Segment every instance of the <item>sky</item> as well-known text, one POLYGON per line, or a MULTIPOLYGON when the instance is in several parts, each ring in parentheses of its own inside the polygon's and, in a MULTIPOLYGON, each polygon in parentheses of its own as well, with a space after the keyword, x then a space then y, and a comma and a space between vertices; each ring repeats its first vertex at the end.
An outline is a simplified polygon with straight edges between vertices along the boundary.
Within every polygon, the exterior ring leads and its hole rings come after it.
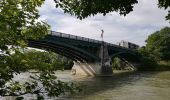
POLYGON ((163 9, 158 8, 157 4, 157 0, 138 0, 138 5, 137 3, 134 7, 134 11, 125 16, 120 16, 117 12, 113 12, 108 14, 105 16, 98 14, 95 16, 89 17, 85 19, 81 20, 78 19, 74 16, 72 16, 68 14, 63 13, 62 9, 56 8, 55 9, 55 4, 53 0, 46 0, 45 2, 39 10, 41 15, 40 20, 42 20, 46 22, 51 26, 51 30, 79 36, 81 36, 94 39, 101 40, 101 31, 103 28, 104 32, 104 41, 115 44, 120 41, 123 40, 138 44, 138 45, 143 46, 145 45, 145 41, 149 35, 156 31, 157 31, 166 26, 170 26, 169 22, 165 20, 165 16, 166 16, 168 12, 163 9))

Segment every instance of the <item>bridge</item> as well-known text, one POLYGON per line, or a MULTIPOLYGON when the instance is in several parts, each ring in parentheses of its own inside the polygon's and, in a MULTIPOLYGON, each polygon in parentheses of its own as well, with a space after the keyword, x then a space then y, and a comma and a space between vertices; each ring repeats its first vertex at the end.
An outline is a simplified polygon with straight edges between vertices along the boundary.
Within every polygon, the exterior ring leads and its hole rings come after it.
POLYGON ((109 43, 102 41, 92 39, 78 36, 68 34, 59 32, 51 31, 50 31, 48 35, 44 38, 39 40, 29 40, 28 46, 30 47, 37 48, 41 49, 48 50, 52 51, 69 58, 73 60, 74 60, 74 65, 72 69, 74 74, 79 75, 108 75, 112 74, 111 60, 112 58, 117 56, 121 58, 125 59, 128 61, 132 61, 132 62, 137 60, 138 55, 136 51, 137 50, 122 47, 114 44, 109 43))

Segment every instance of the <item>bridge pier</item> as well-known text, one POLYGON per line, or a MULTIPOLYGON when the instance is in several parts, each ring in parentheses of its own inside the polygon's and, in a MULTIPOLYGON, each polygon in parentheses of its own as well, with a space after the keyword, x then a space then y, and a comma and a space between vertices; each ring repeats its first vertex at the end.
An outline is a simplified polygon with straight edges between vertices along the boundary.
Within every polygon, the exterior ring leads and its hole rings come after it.
POLYGON ((93 63, 86 63, 78 62, 74 62, 74 64, 72 68, 72 75, 76 75, 80 76, 78 75, 85 76, 94 76, 101 75, 101 67, 99 62, 93 63))
POLYGON ((99 51, 100 51, 99 54, 99 56, 101 60, 100 61, 92 62, 94 63, 90 62, 86 62, 88 63, 82 62, 74 62, 74 65, 72 69, 72 74, 75 75, 91 76, 109 76, 113 74, 113 71, 111 65, 111 59, 108 53, 107 43, 106 45, 105 42, 103 42, 99 51))
POLYGON ((113 74, 113 72, 111 64, 111 59, 108 53, 108 49, 107 44, 103 41, 102 40, 101 49, 100 47, 100 52, 99 56, 101 60, 101 75, 105 76, 109 76, 113 74))
POLYGON ((112 67, 108 65, 104 65, 102 66, 100 62, 88 63, 82 62, 84 63, 80 62, 74 62, 74 64, 72 68, 72 72, 71 70, 72 75, 81 76, 109 76, 113 74, 113 72, 112 67))

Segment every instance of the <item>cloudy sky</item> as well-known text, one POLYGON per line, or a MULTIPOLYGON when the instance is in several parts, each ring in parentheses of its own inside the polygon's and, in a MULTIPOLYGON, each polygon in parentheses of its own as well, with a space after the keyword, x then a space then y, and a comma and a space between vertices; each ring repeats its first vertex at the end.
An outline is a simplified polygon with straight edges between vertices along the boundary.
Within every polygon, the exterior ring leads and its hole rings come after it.
POLYGON ((90 17, 83 20, 76 19, 76 17, 75 16, 71 16, 68 14, 64 14, 61 9, 57 9, 56 10, 55 5, 53 0, 46 0, 45 4, 38 10, 40 10, 41 20, 45 21, 50 25, 52 30, 65 33, 81 36, 99 40, 101 40, 100 33, 101 35, 101 29, 105 30, 104 31, 104 40, 111 43, 115 43, 120 41, 123 40, 129 41, 141 45, 139 46, 145 45, 145 41, 148 35, 166 26, 170 26, 170 25, 167 20, 166 22, 165 19, 166 14, 167 16, 167 12, 163 9, 159 9, 157 6, 157 0, 139 0, 139 3, 134 7, 134 11, 129 14, 125 17, 124 16, 120 16, 119 14, 114 12, 110 13, 105 16, 103 16, 99 14, 93 17, 90 17))

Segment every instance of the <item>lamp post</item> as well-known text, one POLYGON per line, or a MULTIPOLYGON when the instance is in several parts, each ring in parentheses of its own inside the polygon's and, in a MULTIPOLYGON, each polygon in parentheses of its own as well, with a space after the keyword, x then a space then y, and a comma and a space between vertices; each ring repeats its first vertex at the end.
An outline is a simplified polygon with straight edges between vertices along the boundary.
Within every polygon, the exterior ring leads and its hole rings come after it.
POLYGON ((101 45, 101 67, 102 67, 101 71, 103 74, 104 64, 104 43, 103 36, 104 30, 102 28, 101 33, 102 31, 101 36, 102 40, 101 45))
POLYGON ((104 31, 102 28, 101 32, 102 30, 101 36, 103 42, 103 37, 104 31))

